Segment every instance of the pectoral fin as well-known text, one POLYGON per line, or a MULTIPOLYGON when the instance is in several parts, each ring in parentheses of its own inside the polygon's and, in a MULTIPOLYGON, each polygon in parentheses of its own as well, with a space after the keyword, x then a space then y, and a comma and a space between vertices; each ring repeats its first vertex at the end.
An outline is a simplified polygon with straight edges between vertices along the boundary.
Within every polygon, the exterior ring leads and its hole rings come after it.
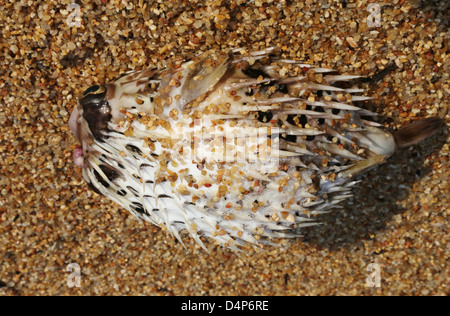
POLYGON ((223 77, 229 66, 229 59, 228 55, 214 54, 210 54, 189 66, 190 68, 185 79, 184 85, 181 90, 181 102, 186 105, 198 97, 212 90, 219 80, 223 77))
POLYGON ((340 175, 342 177, 351 177, 364 171, 384 162, 385 160, 388 156, 382 155, 376 155, 378 156, 373 156, 368 158, 364 160, 358 161, 349 168, 341 172, 340 175))

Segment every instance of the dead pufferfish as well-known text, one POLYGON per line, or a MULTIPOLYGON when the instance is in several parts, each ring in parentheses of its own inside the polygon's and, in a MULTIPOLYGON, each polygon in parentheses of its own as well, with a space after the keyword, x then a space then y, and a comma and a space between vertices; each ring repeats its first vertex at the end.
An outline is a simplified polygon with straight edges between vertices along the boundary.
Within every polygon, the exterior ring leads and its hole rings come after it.
POLYGON ((364 90, 348 85, 361 76, 339 75, 332 70, 277 57, 275 47, 250 53, 240 49, 223 52, 209 52, 189 60, 176 61, 162 70, 155 68, 127 73, 110 83, 88 87, 72 113, 69 123, 71 130, 81 144, 74 152, 75 163, 82 168, 83 177, 94 191, 109 198, 129 211, 137 218, 165 228, 181 241, 180 232, 185 231, 203 248, 202 236, 211 238, 222 246, 238 250, 247 242, 254 245, 273 244, 273 238, 299 236, 301 228, 317 224, 314 217, 340 207, 339 203, 350 196, 352 188, 357 184, 356 175, 383 162, 399 148, 414 144, 437 132, 440 119, 430 118, 415 122, 394 133, 387 132, 370 118, 377 114, 353 105, 371 98, 360 95, 364 90))

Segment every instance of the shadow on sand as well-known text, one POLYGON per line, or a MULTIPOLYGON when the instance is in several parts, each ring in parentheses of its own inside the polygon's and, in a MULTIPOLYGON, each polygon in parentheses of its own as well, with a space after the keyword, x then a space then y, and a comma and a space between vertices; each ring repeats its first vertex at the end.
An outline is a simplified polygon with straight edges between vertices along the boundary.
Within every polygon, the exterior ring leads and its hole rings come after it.
POLYGON ((438 19, 440 20, 442 25, 450 25, 450 2, 441 0, 409 0, 409 1, 415 9, 422 10, 429 17, 435 20, 438 19))
POLYGON ((408 197, 414 184, 431 172, 431 168, 424 165, 426 158, 438 152, 445 143, 448 136, 448 128, 444 123, 437 134, 417 145, 398 151, 383 164, 359 177, 362 182, 353 191, 354 196, 349 199, 342 204, 343 208, 321 216, 317 219, 323 224, 304 229, 302 241, 314 245, 331 250, 337 250, 341 248, 352 249, 360 245, 361 241, 370 239, 372 235, 379 233, 387 228, 387 223, 396 215, 411 210, 401 207, 399 201, 408 197))

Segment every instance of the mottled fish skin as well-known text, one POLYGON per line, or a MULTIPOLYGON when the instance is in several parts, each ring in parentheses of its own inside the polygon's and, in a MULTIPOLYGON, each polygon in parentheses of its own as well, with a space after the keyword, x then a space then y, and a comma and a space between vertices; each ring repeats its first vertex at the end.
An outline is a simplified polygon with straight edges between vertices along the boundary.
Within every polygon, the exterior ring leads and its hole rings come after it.
POLYGON ((91 187, 128 210, 138 218, 166 228, 181 241, 179 232, 184 230, 206 250, 200 237, 205 236, 226 247, 237 249, 246 242, 256 245, 271 244, 271 237, 298 237, 302 227, 315 225, 314 216, 340 207, 339 203, 350 196, 352 187, 357 183, 352 176, 380 164, 397 149, 394 136, 367 118, 376 114, 355 106, 354 102, 368 100, 358 88, 341 88, 340 83, 352 81, 360 76, 337 75, 331 70, 276 57, 276 48, 250 53, 243 50, 232 50, 228 52, 208 52, 187 62, 175 63, 172 68, 161 70, 154 68, 128 73, 113 82, 86 90, 71 118, 71 128, 83 146, 83 176, 91 187))

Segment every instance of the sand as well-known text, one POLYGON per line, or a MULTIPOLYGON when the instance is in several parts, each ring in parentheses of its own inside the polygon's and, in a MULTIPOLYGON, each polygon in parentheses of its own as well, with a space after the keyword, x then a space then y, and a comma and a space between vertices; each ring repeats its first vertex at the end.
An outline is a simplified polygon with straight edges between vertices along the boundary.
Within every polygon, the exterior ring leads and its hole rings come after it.
POLYGON ((449 294, 449 145, 448 141, 450 80, 449 6, 447 1, 416 1, 394 0, 386 4, 369 1, 274 1, 268 0, 236 1, 78 1, 71 6, 71 1, 0 1, 0 295, 445 295, 449 294), (66 123, 78 97, 88 86, 111 80, 126 71, 143 69, 151 65, 162 66, 171 59, 188 58, 210 49, 218 50, 241 47, 253 50, 278 46, 284 57, 335 69, 341 73, 371 76, 393 64, 396 68, 378 81, 364 84, 367 94, 375 98, 365 107, 380 114, 379 120, 387 129, 396 129, 420 118, 437 116, 447 123, 438 134, 422 143, 397 153, 383 165, 365 174, 354 196, 344 204, 343 210, 320 217, 323 225, 304 230, 304 237, 280 242, 281 247, 266 247, 261 251, 249 247, 241 254, 209 244, 209 254, 188 238, 184 238, 185 248, 165 231, 150 224, 141 223, 114 203, 92 192, 82 179, 81 170, 73 164, 71 153, 77 144, 66 123), (69 282, 78 267, 80 274, 79 287, 69 282))

